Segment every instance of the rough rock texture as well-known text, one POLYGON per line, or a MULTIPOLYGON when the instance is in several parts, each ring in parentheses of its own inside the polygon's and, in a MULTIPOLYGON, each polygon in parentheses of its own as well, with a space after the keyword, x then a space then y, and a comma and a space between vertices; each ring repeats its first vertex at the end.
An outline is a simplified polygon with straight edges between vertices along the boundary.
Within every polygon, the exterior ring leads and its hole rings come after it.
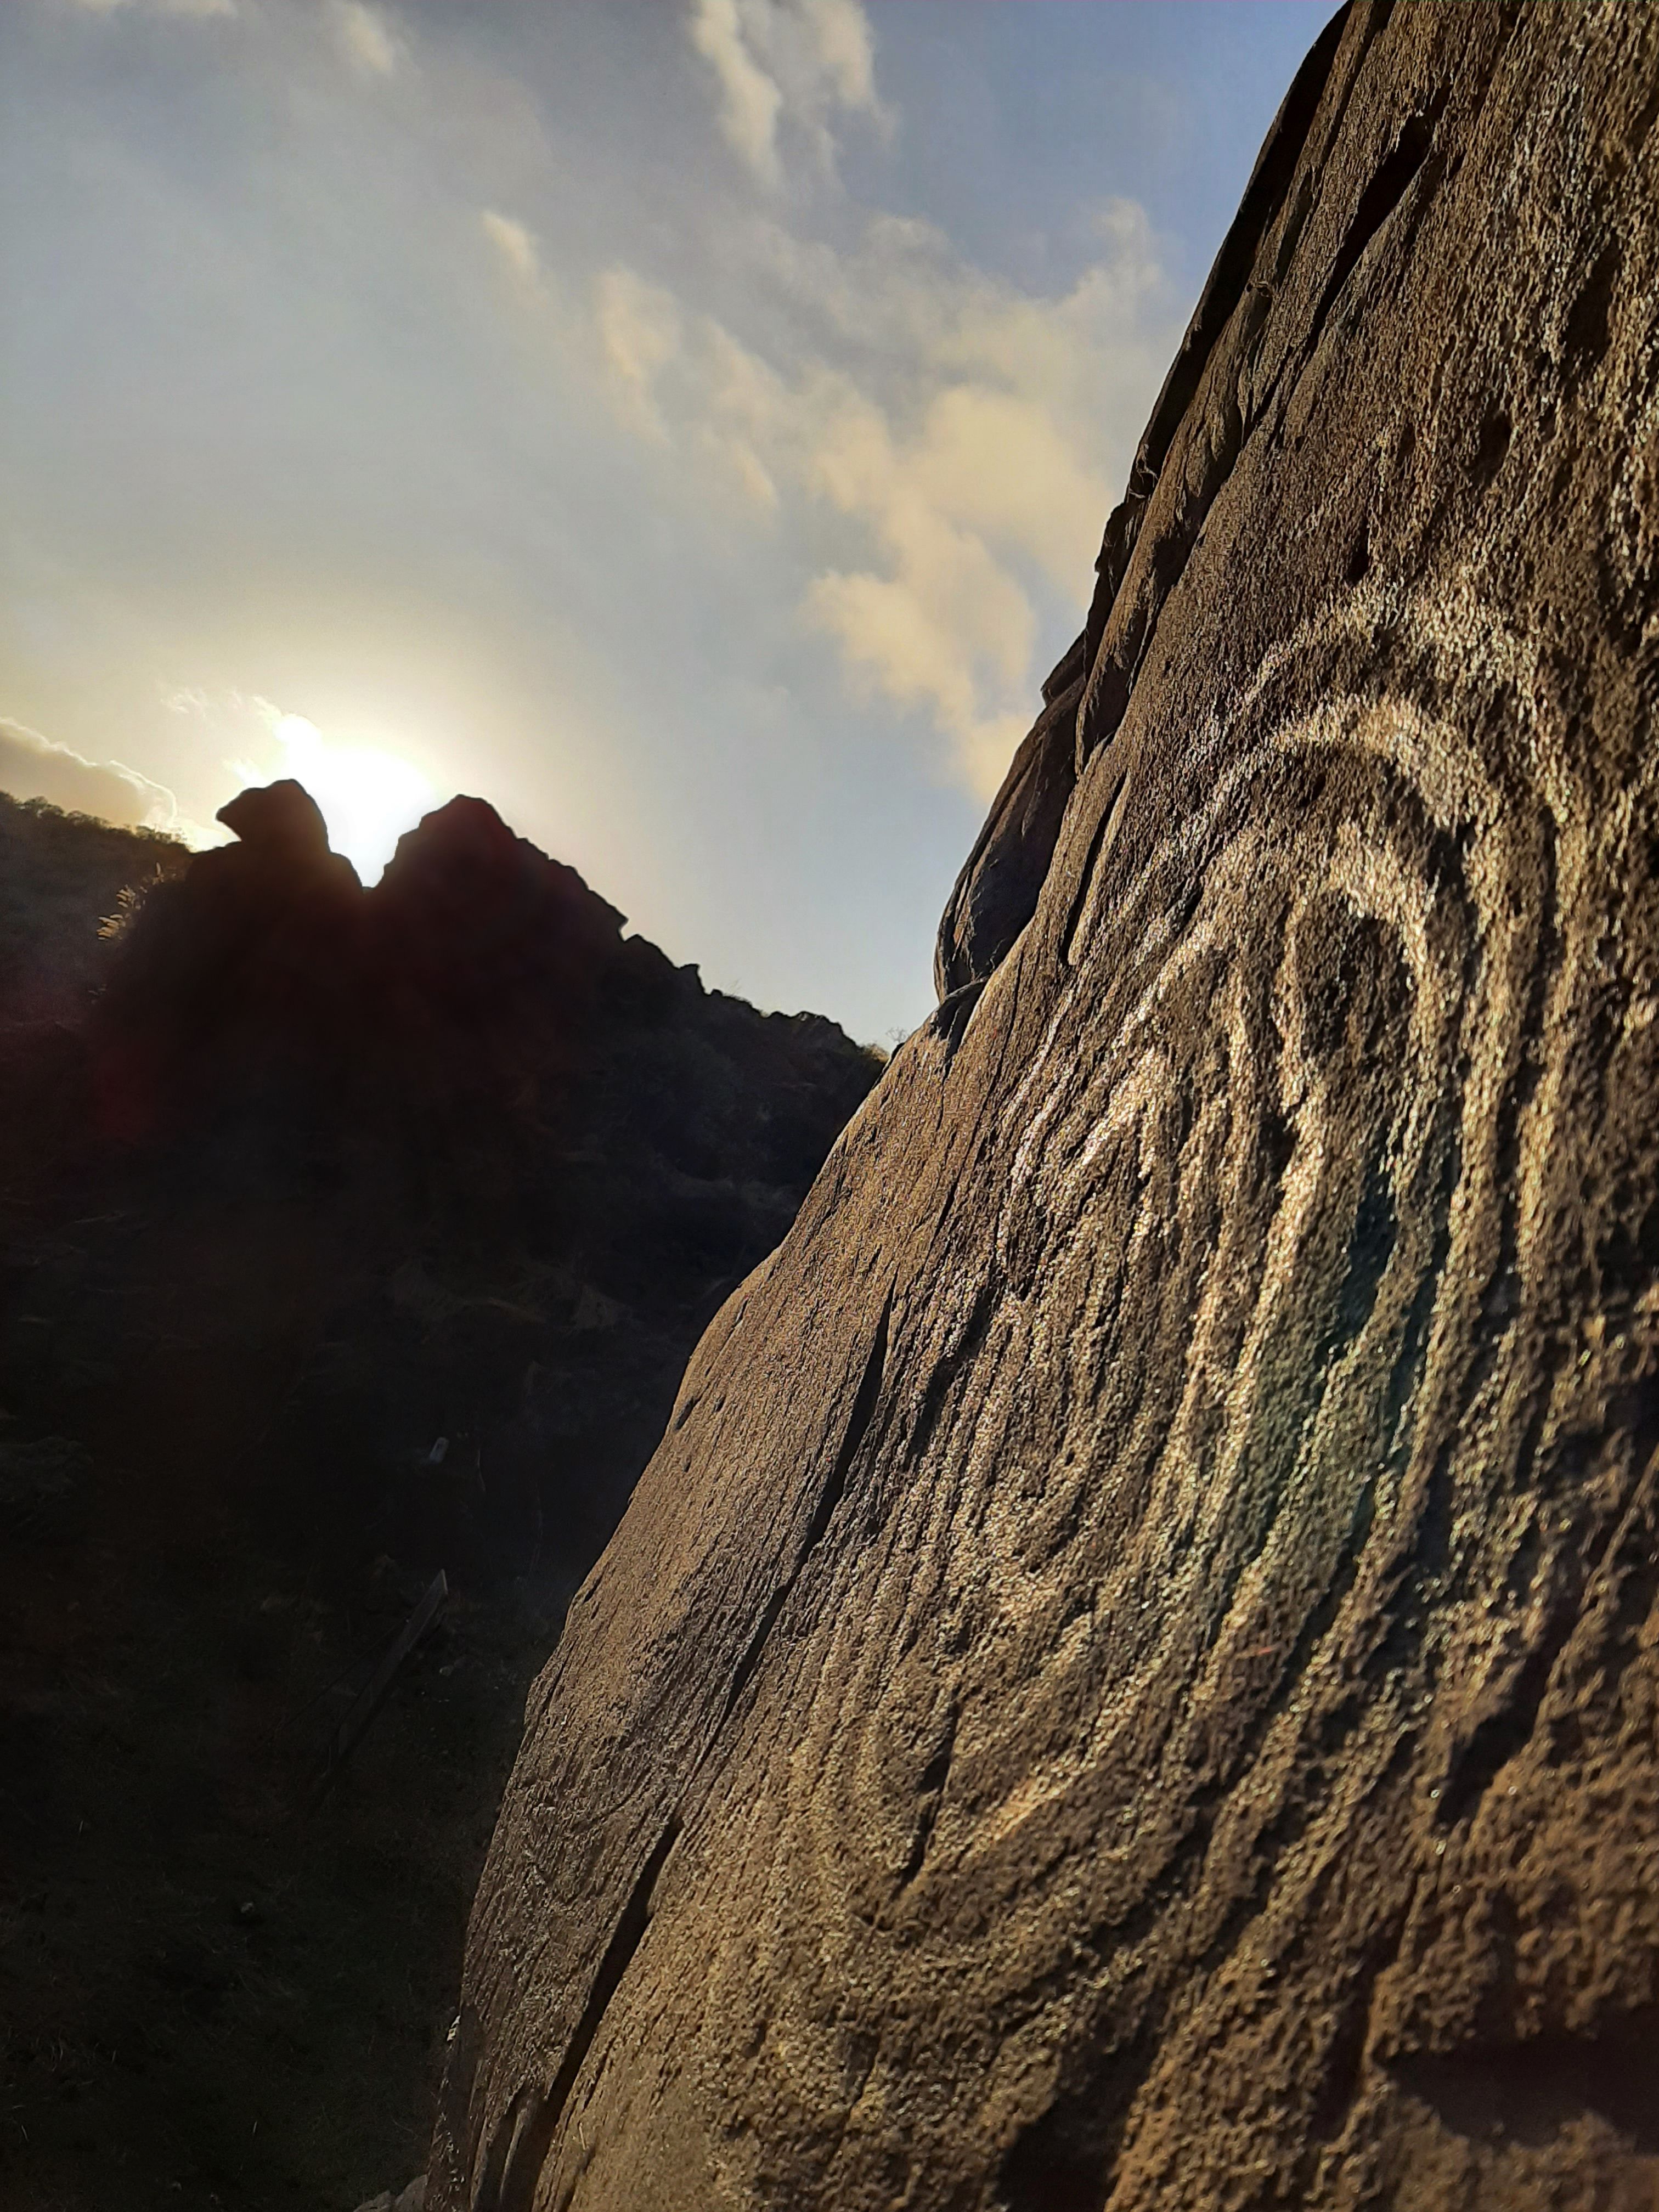
POLYGON ((474 1913, 432 2165, 433 2212, 1158 2207, 1651 2208, 1659 2199, 1659 10, 1620 5, 1354 7, 1332 27, 1287 102, 1107 536, 1073 763, 1030 746, 979 859, 1043 880, 1028 926, 1005 948, 1018 899, 959 890, 940 951, 947 1000, 845 1133, 780 1252, 731 1299, 694 1358, 667 1434, 539 1684, 474 1913), (1048 766, 1075 786, 1039 868, 1048 766))
POLYGON ((1007 953, 1034 911, 1075 782, 1074 761, 1078 712, 1087 672, 1086 635, 1079 638, 1043 685, 1044 708, 1020 748, 947 903, 935 946, 934 981, 940 1000, 986 978, 1007 953))

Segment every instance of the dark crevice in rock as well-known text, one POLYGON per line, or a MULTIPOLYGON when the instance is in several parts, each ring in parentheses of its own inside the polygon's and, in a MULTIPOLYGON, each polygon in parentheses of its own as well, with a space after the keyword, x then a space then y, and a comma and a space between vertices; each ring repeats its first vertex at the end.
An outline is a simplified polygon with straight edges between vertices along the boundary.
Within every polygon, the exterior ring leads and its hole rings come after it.
POLYGON ((1089 2078, 1078 2087, 1064 2089, 1042 2114, 1023 2129, 1003 2159, 999 2179, 1003 2212, 1103 2212, 1130 2108, 1148 2070, 1154 2045, 1140 2042, 1096 2059, 1086 2069, 1089 2078))
POLYGON ((1615 237, 1605 246, 1569 311, 1563 335, 1565 388, 1570 394, 1592 373, 1606 354, 1609 344, 1612 301, 1622 268, 1623 249, 1615 237))
POLYGON ((1050 705, 1079 684, 1086 675, 1086 635, 1081 632, 1041 686, 1041 694, 1044 705, 1050 705))
POLYGON ((1638 155, 1644 148, 1656 120, 1659 118, 1659 82, 1656 82, 1638 115, 1633 120, 1626 138, 1627 149, 1632 156, 1638 155))
POLYGON ((557 2124, 610 2003, 641 1942, 650 1921, 653 1894, 663 1868, 680 1834, 678 1817, 669 1820, 635 1884, 600 1961, 586 2003, 567 2045, 562 2063, 544 2099, 515 2102, 497 2133, 507 2136, 501 2179, 493 2195, 487 2177, 477 2199, 477 2212, 530 2212, 557 2124))
POLYGON ((1461 1148, 1453 1139, 1443 1146, 1439 1182, 1432 1202, 1433 1243, 1429 1262, 1408 1310, 1399 1350, 1390 1372, 1384 1418, 1390 1468, 1397 1472, 1408 1462, 1414 1433, 1417 1395, 1439 1288, 1450 1245, 1450 1206, 1461 1166, 1461 1148))
POLYGON ((507 2161, 525 2122, 526 2116, 536 2101, 533 2091, 522 2087, 509 2103, 492 2136, 480 2173, 475 2201, 478 2212, 500 2212, 503 2178, 507 2161))
POLYGON ((1460 1749, 1437 1803, 1437 1825, 1453 1828, 1476 1808, 1496 1777, 1530 1741, 1556 1661, 1577 1621, 1577 1590, 1564 1595, 1553 1611, 1547 1631, 1522 1666, 1501 1709, 1482 1719, 1460 1749))
POLYGON ((1389 1173, 1386 1151, 1379 1148, 1368 1166, 1350 1240, 1348 1264, 1328 1334, 1319 1351, 1319 1365, 1328 1368, 1361 1333, 1373 1311, 1382 1277, 1394 1254, 1398 1231, 1398 1219, 1389 1173))
POLYGON ((1437 123, 1445 106, 1447 95, 1443 89, 1425 110, 1407 118, 1359 200, 1314 314, 1305 349, 1310 355, 1315 350, 1330 313, 1370 243, 1396 210, 1430 154, 1437 123))
POLYGON ((944 1739, 927 1762, 917 1781, 919 1808, 916 1827, 908 1859, 900 1876, 899 1889, 908 1888, 920 1873, 924 1864, 948 1778, 953 1755, 957 1715, 954 1705, 949 1713, 944 1739))
POLYGON ((1504 1085, 1498 1114, 1492 1181, 1499 1207, 1498 1251, 1482 1297, 1480 1313, 1482 1329, 1464 1391, 1465 1407, 1473 1403, 1495 1367, 1504 1340, 1519 1320, 1524 1293, 1520 1268, 1521 1203, 1518 1178, 1524 1121, 1540 1079, 1545 1021, 1552 981, 1559 971, 1561 937, 1558 905, 1559 871, 1558 838, 1553 817, 1542 817, 1537 891, 1538 929, 1524 1015, 1518 1027, 1516 1062, 1504 1085))
POLYGON ((1074 783, 1074 726, 1085 678, 1084 638, 1079 636, 1043 685, 1044 706, 1018 750, 944 909, 936 941, 934 985, 941 1000, 975 981, 982 981, 1005 959, 1035 909, 1074 783))
POLYGON ((906 1461, 914 1467, 925 1454, 953 1386, 983 1345, 997 1306, 998 1292, 994 1279, 988 1279, 980 1287, 958 1341, 940 1358, 929 1376, 905 1450, 906 1461))
POLYGON ((1099 860, 1115 811, 1116 793, 1102 808, 1099 818, 1091 836, 1068 914, 1061 940, 1063 961, 1067 967, 1075 965, 1079 947, 1079 933, 1099 860))
POLYGON ((1323 2055, 1319 2087, 1309 2122, 1311 2148, 1335 2142, 1343 2132, 1359 2089, 1370 2034, 1376 1987, 1378 1978, 1396 1957, 1407 1917, 1402 1910, 1391 1915, 1358 1961, 1352 1984, 1341 2003, 1336 2026, 1323 2055))
POLYGON ((1477 489, 1484 491, 1493 483, 1507 458, 1512 438, 1512 424, 1506 410, 1496 402, 1489 409, 1481 424, 1473 478, 1477 489))
POLYGON ((1583 2115, 1595 2114, 1622 2136, 1639 2156, 1659 2156, 1659 2006, 1648 2005, 1615 2016, 1595 2033, 1581 2035, 1558 2034, 1440 2053, 1416 2054, 1391 2062, 1390 2069, 1404 2089, 1431 2107, 1443 2124, 1455 2134, 1483 2144, 1503 2137, 1530 2148, 1542 2148, 1558 2142, 1583 2115))
POLYGON ((890 1287, 865 1364, 842 1443, 792 1568, 770 1597, 736 1671, 713 1737, 718 1737, 758 1668, 766 1644, 799 1579, 823 1537, 845 1489, 852 1463, 873 1418, 884 1379, 893 1295, 890 1287))
POLYGON ((947 1066, 964 1039, 987 979, 978 978, 963 984, 942 998, 930 1019, 929 1027, 944 1044, 947 1066))

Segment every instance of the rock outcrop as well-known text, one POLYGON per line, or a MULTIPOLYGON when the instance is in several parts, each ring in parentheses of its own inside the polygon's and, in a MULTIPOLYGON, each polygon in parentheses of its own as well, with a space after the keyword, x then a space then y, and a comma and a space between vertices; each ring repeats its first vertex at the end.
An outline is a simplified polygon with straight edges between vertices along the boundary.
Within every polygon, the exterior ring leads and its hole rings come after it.
POLYGON ((908 1043, 835 1150, 784 1245, 729 1301, 691 1363, 668 1432, 540 1680, 475 1909, 430 2170, 432 2212, 728 2212, 759 2207, 1091 2212, 1200 2206, 1651 2207, 1659 2191, 1659 14, 1644 7, 1368 6, 1344 9, 1310 57, 1267 145, 1107 534, 1096 605, 945 919, 939 1017, 908 1043))
POLYGON ((272 1510, 331 1557, 383 1552, 468 1579, 538 1566, 580 1579, 609 1534, 659 1430, 688 1351, 729 1288, 781 1238, 835 1137, 875 1080, 879 1063, 823 1017, 764 1015, 677 967, 572 870, 515 835, 485 801, 455 798, 405 835, 380 883, 366 891, 297 783, 244 792, 221 812, 238 837, 152 884, 106 944, 98 997, 8 1074, 0 1101, 6 1198, 44 1161, 0 1272, 0 1401, 54 1428, 102 1418, 198 1431, 214 1466, 253 1455, 272 1510))
POLYGON ((821 1017, 763 1015, 624 932, 617 910, 474 799, 453 801, 413 830, 373 890, 331 853, 308 798, 279 784, 225 809, 238 842, 205 854, 48 809, 0 801, 0 1999, 7 2131, 0 2149, 0 2203, 348 2207, 422 2161, 467 1914, 532 1675, 669 1416, 687 1356, 727 1293, 778 1240, 879 1064, 821 1017), (342 1766, 340 1730, 441 1568, 450 1595, 342 1766))

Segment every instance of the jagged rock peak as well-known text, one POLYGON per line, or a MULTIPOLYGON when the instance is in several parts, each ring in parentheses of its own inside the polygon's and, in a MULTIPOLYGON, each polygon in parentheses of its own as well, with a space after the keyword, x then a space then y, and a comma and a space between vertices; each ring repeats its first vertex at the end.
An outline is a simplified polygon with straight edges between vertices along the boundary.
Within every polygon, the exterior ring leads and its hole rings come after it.
POLYGON ((299 861, 319 861, 330 854, 325 818, 312 795, 295 779, 283 779, 265 787, 246 787, 218 810, 215 818, 234 831, 244 848, 299 861))
POLYGON ((583 918, 601 936, 617 937, 627 919, 592 890, 576 870, 548 856, 508 827, 491 804, 476 797, 457 796, 428 814, 401 837, 377 888, 382 904, 423 902, 457 917, 477 899, 491 900, 507 884, 583 918))

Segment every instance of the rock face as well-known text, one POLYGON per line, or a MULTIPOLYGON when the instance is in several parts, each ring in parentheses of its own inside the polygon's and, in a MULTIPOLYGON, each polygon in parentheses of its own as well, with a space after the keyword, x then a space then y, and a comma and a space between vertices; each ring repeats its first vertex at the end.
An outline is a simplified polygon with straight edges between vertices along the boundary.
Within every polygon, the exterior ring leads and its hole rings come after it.
POLYGON ((1080 665, 1055 672, 1075 750, 1039 722, 945 921, 940 1008, 844 1134, 780 1251, 731 1299, 695 1356, 667 1433, 538 1685, 473 1916, 430 2172, 434 2212, 1156 2207, 1650 2208, 1659 2199, 1659 14, 1620 5, 1345 10, 1297 79, 1177 362, 1106 544, 1080 665))

